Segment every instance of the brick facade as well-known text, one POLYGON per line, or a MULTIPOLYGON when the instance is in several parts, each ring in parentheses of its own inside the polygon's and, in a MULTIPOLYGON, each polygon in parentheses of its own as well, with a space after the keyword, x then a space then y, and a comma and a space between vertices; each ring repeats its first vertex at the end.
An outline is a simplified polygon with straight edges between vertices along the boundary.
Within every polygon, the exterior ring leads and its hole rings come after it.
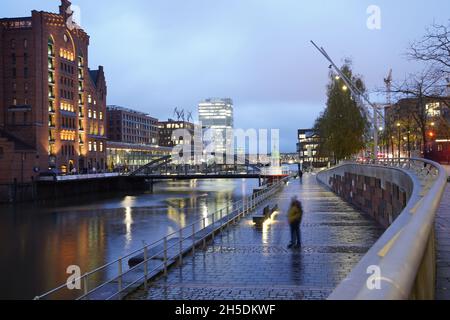
MULTIPOLYGON (((7 133, 31 146, 35 151, 36 165, 30 168, 24 168, 26 178, 51 169, 64 173, 73 170, 81 173, 90 170, 103 170, 106 166, 106 97, 107 91, 105 78, 102 67, 94 71, 88 69, 88 55, 89 37, 80 27, 68 28, 70 1, 63 0, 58 14, 32 10, 32 17, 0 19, 0 125, 7 133)), ((1 167, 2 172, 7 168, 1 167)))
POLYGON ((329 182, 333 191, 338 195, 361 211, 368 214, 380 223, 383 227, 387 228, 396 219, 406 206, 408 201, 408 197, 407 192, 403 190, 397 185, 390 182, 385 182, 385 186, 383 187, 380 179, 374 177, 364 176, 346 172, 344 176, 335 175, 331 177, 329 182))

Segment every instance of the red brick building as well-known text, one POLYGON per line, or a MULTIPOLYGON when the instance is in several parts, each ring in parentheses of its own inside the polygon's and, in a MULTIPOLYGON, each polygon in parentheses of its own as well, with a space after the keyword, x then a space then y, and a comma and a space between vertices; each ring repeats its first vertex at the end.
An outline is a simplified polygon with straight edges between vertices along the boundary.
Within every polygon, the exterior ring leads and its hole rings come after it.
MULTIPOLYGON (((74 171, 81 172, 105 170, 106 166, 106 100, 107 90, 104 72, 101 66, 96 70, 88 70, 88 55, 89 37, 82 29, 71 22, 70 1, 62 0, 58 13, 32 11, 31 17, 0 19, 0 129, 4 132, 0 140, 0 147, 4 151, 22 153, 17 146, 27 146, 27 160, 21 168, 20 176, 26 182, 39 173, 53 169, 63 173, 74 171), (32 157, 29 152, 35 152, 32 157)), ((4 155, 0 162, 0 171, 2 175, 9 167, 4 155)), ((18 178, 14 175, 6 180, 18 178)))
POLYGON ((118 106, 111 105, 107 107, 107 117, 108 139, 111 141, 144 145, 158 145, 158 119, 152 117, 147 114, 130 109, 118 106))

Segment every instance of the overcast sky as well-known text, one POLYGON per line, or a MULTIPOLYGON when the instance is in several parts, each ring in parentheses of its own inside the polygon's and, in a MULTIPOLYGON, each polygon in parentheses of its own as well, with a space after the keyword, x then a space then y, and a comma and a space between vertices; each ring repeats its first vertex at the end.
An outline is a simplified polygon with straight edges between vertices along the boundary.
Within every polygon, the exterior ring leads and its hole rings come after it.
MULTIPOLYGON (((160 119, 172 117, 174 107, 192 110, 196 116, 198 101, 208 97, 231 97, 235 105, 235 126, 241 128, 275 128, 281 130, 282 152, 295 151, 297 128, 309 128, 325 106, 328 64, 310 44, 308 40, 314 40, 326 49, 337 63, 348 57, 353 59, 355 72, 362 74, 369 89, 380 87, 390 68, 394 69, 394 78, 401 79, 418 68, 417 64, 406 60, 404 54, 409 43, 423 35, 426 27, 434 22, 446 23, 450 17, 450 0, 413 1, 409 0, 316 0, 312 1, 290 0, 157 0, 100 1, 74 0, 73 3, 81 8, 81 25, 91 37, 89 63, 91 68, 104 65, 108 84, 108 104, 116 104, 146 112, 160 119), (371 30, 367 26, 367 9, 372 4, 381 8, 381 30, 371 30)), ((1 0, 0 17, 29 16, 32 9, 57 12, 59 0, 1 0)))

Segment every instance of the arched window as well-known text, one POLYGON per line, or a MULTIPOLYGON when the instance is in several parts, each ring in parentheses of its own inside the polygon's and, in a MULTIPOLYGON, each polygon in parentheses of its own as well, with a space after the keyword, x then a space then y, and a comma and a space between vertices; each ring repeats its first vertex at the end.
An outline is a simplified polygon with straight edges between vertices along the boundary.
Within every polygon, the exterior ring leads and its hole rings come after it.
POLYGON ((48 42, 48 55, 50 56, 54 56, 54 42, 52 38, 53 37, 49 37, 48 42))
POLYGON ((26 39, 24 39, 23 44, 24 48, 27 49, 28 47, 28 40, 26 39))

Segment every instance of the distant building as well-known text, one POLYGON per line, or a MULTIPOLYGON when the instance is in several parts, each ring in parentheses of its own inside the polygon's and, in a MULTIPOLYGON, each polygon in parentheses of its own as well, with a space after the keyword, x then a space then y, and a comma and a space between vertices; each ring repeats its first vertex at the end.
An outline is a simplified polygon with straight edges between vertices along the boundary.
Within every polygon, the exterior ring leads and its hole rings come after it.
POLYGON ((0 160, 0 172, 8 171, 15 164, 7 162, 22 157, 22 148, 26 145, 27 151, 21 169, 12 171, 10 179, 28 182, 37 175, 50 169, 62 173, 96 171, 103 171, 106 166, 106 125, 105 121, 107 89, 103 67, 91 71, 88 67, 88 56, 89 36, 78 26, 70 29, 70 1, 62 0, 58 14, 33 10, 30 17, 10 18, 0 19, 0 129, 5 133, 0 140, 0 148, 9 155, 0 160))
POLYGON ((158 124, 159 142, 159 146, 164 147, 172 148, 176 146, 191 145, 190 151, 191 149, 190 161, 197 163, 201 160, 203 152, 202 143, 202 135, 201 137, 202 130, 195 124, 190 122, 184 121, 179 121, 171 119, 166 120, 168 121, 160 121, 158 124), (184 134, 188 134, 191 138, 188 140, 184 140, 184 137, 176 134, 176 130, 186 130, 184 134))
POLYGON ((384 142, 387 155, 391 157, 398 157, 399 152, 401 157, 424 157, 442 163, 450 163, 450 97, 429 97, 425 99, 425 109, 423 110, 419 107, 416 98, 409 98, 401 99, 396 103, 385 108, 384 142), (426 143, 425 154, 422 153, 424 136, 418 125, 417 119, 424 120, 426 129, 425 136, 426 143))
POLYGON ((109 140, 113 141, 133 144, 152 145, 158 145, 158 120, 145 113, 140 112, 123 107, 111 105, 107 107, 107 114, 108 136, 109 140))
POLYGON ((210 98, 212 99, 207 99, 201 102, 198 107, 199 115, 199 121, 201 122, 203 130, 207 130, 212 129, 215 143, 215 151, 219 153, 226 153, 227 148, 230 148, 233 144, 233 137, 230 130, 234 128, 234 110, 233 101, 228 98, 222 99, 210 98), (227 134, 227 129, 229 130, 228 135, 227 134))
POLYGON ((319 156, 319 151, 321 140, 319 136, 311 129, 299 129, 298 132, 298 136, 297 151, 299 155, 300 163, 304 169, 313 167, 314 168, 319 168, 328 166, 329 158, 323 158, 319 156))

